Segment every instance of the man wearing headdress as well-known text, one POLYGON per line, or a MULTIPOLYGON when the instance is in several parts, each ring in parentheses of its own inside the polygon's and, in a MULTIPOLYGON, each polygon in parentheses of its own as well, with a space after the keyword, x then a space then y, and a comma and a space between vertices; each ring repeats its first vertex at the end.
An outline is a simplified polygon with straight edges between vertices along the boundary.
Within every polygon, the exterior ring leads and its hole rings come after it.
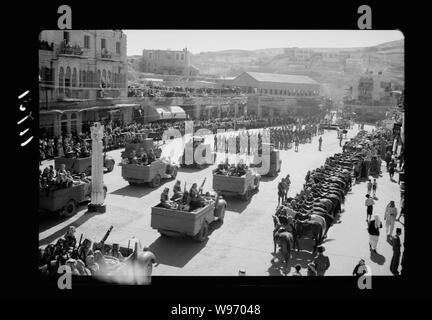
POLYGON ((70 226, 66 233, 64 237, 65 239, 65 243, 67 246, 68 247, 75 247, 76 243, 76 239, 75 234, 76 230, 74 226, 70 226))

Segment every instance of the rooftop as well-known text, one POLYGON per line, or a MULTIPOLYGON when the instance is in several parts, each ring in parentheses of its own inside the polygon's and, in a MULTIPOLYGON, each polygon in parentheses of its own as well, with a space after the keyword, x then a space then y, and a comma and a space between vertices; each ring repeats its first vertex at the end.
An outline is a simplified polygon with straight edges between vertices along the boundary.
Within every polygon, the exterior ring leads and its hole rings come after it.
POLYGON ((249 72, 244 72, 249 75, 258 81, 263 82, 289 83, 302 84, 317 84, 319 83, 307 76, 296 75, 280 74, 269 73, 249 72))

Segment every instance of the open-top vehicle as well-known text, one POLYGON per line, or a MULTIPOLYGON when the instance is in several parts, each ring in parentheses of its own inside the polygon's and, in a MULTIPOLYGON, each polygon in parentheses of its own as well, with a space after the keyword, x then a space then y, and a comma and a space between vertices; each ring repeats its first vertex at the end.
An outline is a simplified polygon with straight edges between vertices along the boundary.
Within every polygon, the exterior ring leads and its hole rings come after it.
POLYGON ((143 138, 138 141, 139 140, 135 140, 128 142, 125 146, 125 150, 121 153, 121 157, 124 158, 130 155, 130 154, 134 149, 136 152, 142 148, 145 152, 147 152, 155 148, 154 141, 152 138, 143 138))
POLYGON ((240 197, 244 200, 249 201, 253 193, 259 191, 260 176, 259 174, 255 174, 248 168, 246 172, 243 176, 236 176, 217 174, 214 171, 213 178, 213 189, 219 194, 225 196, 231 196, 240 197))
POLYGON ((218 196, 215 196, 203 206, 192 211, 184 211, 176 209, 169 209, 164 207, 159 204, 151 208, 151 227, 157 230, 161 235, 168 236, 188 236, 193 238, 193 239, 201 242, 207 239, 209 231, 209 225, 216 220, 223 221, 225 214, 225 202, 219 202, 218 196))
POLYGON ((161 180, 166 179, 175 179, 177 175, 178 170, 178 166, 166 160, 157 159, 148 165, 134 164, 126 164, 124 163, 120 164, 122 167, 122 177, 131 185, 148 184, 154 188, 161 186, 161 180))
MULTIPOLYGON (((75 181, 71 187, 65 188, 61 188, 53 190, 39 190, 39 212, 48 212, 57 213, 62 216, 70 216, 75 214, 79 204, 91 200, 91 182, 75 181)), ((107 188, 108 187, 104 186, 104 192, 106 197, 107 188)))
MULTIPOLYGON (((64 164, 66 169, 67 170, 74 174, 86 173, 87 175, 91 175, 91 156, 87 157, 82 157, 84 158, 74 157, 70 158, 66 157, 58 157, 54 158, 54 165, 56 170, 60 169, 62 163, 64 164)), ((104 163, 104 173, 112 172, 115 164, 115 160, 111 157, 105 154, 103 159, 104 163)))

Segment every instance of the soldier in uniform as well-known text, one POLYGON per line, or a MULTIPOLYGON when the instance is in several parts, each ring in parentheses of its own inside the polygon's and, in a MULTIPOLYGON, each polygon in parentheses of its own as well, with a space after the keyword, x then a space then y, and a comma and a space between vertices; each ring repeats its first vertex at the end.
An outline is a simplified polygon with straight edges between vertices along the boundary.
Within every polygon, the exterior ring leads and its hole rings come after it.
POLYGON ((164 188, 163 192, 162 192, 160 200, 161 204, 162 207, 170 209, 171 208, 171 204, 168 197, 169 197, 169 188, 164 188))
POLYGON ((174 192, 173 196, 171 198, 172 201, 175 201, 181 198, 182 196, 181 184, 180 180, 177 180, 173 188, 173 192, 174 192))
POLYGON ((129 164, 137 164, 137 159, 135 150, 132 150, 128 158, 129 164))

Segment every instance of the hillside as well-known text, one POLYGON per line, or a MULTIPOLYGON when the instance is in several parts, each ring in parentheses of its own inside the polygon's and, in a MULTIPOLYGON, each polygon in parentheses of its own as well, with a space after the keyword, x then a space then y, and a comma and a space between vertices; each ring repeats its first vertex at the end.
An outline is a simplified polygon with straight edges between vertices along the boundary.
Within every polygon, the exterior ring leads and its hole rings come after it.
MULTIPOLYGON (((203 74, 218 74, 228 76, 234 76, 245 70, 268 72, 293 73, 301 72, 330 70, 329 71, 344 71, 344 62, 333 63, 320 62, 319 59, 312 59, 306 62, 293 61, 289 56, 284 54, 284 48, 273 48, 248 51, 246 50, 227 50, 215 52, 204 52, 192 56, 192 63, 200 69, 203 74)), ((354 54, 361 57, 365 63, 365 68, 397 68, 391 70, 400 72, 400 67, 403 66, 404 44, 404 40, 399 40, 378 45, 373 47, 358 48, 303 48, 314 52, 337 53, 342 52, 349 54, 354 54)))
MULTIPOLYGON (((362 73, 367 70, 381 71, 383 75, 383 81, 391 81, 404 85, 404 40, 399 40, 368 47, 344 48, 301 48, 312 51, 310 58, 305 60, 297 60, 285 53, 285 48, 273 48, 254 50, 226 50, 214 52, 203 52, 192 55, 192 64, 199 68, 201 75, 236 76, 245 71, 250 71, 307 75, 321 83, 325 94, 329 94, 338 99, 344 96, 346 88, 362 73), (358 66, 347 65, 347 58, 362 62, 358 66), (335 54, 337 58, 329 59, 323 59, 324 54, 335 54)), ((138 78, 140 74, 140 56, 128 56, 129 79, 133 80, 138 78)))

